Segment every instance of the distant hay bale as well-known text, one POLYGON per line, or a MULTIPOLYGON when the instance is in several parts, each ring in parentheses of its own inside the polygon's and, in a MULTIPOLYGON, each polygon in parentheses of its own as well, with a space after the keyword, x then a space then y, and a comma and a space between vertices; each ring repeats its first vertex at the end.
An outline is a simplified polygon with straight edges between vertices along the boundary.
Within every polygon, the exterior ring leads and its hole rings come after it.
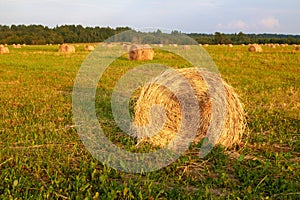
POLYGON ((231 44, 226 45, 229 47, 233 47, 233 45, 231 44))
POLYGON ((102 46, 107 48, 111 48, 115 46, 114 45, 110 43, 103 43, 102 46))
POLYGON ((249 52, 262 52, 262 50, 261 46, 257 44, 252 44, 254 45, 250 45, 248 49, 249 52))
POLYGON ((21 48, 21 45, 20 44, 14 45, 16 44, 13 44, 13 48, 19 48, 17 49, 21 48))
POLYGON ((209 44, 205 44, 202 46, 207 47, 209 46, 209 44))
POLYGON ((63 44, 59 46, 59 50, 57 51, 64 53, 75 53, 75 47, 71 45, 65 44, 63 44))
MULTIPOLYGON (((133 121, 134 129, 138 135, 143 135, 143 138, 137 138, 139 143, 143 143, 147 142, 156 147, 165 147, 176 136, 179 131, 182 118, 181 108, 176 95, 188 96, 186 88, 182 87, 184 80, 178 80, 178 76, 168 70, 155 79, 151 83, 143 87, 134 109, 135 116, 133 121), (165 114, 158 112, 150 113, 150 111, 154 105, 161 105, 165 110, 165 114), (175 88, 177 94, 174 94, 168 89, 160 84, 168 83, 175 88), (148 137, 148 134, 156 130, 160 131, 152 136, 148 137), (163 127, 158 123, 154 123, 164 121, 163 127)), ((240 143, 243 134, 245 130, 245 115, 243 107, 238 96, 234 91, 232 87, 222 80, 224 86, 224 90, 216 88, 216 92, 219 97, 225 92, 226 100, 226 106, 223 125, 218 138, 217 137, 215 143, 223 145, 227 148, 231 148, 240 143)), ((196 96, 199 106, 199 110, 194 112, 199 112, 199 126, 193 143, 199 143, 206 135, 210 125, 212 105, 211 104, 212 100, 209 93, 207 84, 202 76, 203 74, 211 80, 216 82, 220 80, 218 75, 212 72, 206 71, 199 73, 197 68, 186 68, 182 69, 178 69, 177 72, 184 76, 192 88, 196 96)), ((196 115, 190 114, 192 118, 196 115)))
POLYGON ((245 46, 245 44, 241 44, 241 46, 245 46))
POLYGON ((268 47, 272 48, 276 48, 276 45, 272 44, 268 47))
POLYGON ((300 45, 299 45, 295 47, 296 52, 297 51, 300 51, 300 45))
POLYGON ((150 45, 131 45, 131 47, 129 49, 129 60, 153 60, 154 56, 154 52, 150 45))
POLYGON ((8 47, 0 46, 0 54, 8 54, 9 52, 9 51, 8 47))
POLYGON ((130 47, 131 46, 127 44, 123 44, 123 47, 122 47, 124 51, 129 51, 130 47))
POLYGON ((192 48, 188 45, 183 45, 182 48, 184 50, 190 50, 192 48))
POLYGON ((0 47, 4 47, 3 43, 2 45, 1 43, 0 47))
POLYGON ((162 44, 158 44, 158 47, 164 47, 164 45, 162 44))
POLYGON ((86 51, 93 51, 95 49, 94 46, 89 45, 85 45, 84 48, 86 51))
POLYGON ((26 44, 25 43, 21 46, 26 47, 26 44))

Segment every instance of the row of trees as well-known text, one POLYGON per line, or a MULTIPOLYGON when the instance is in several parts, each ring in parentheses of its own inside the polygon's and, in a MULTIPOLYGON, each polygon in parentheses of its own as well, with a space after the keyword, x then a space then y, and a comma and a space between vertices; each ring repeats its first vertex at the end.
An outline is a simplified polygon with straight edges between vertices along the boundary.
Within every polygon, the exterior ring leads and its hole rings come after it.
POLYGON ((196 34, 198 33, 189 34, 189 36, 195 39, 198 43, 217 44, 246 44, 255 43, 262 44, 269 43, 290 44, 300 44, 300 35, 295 35, 273 34, 245 34, 242 32, 231 34, 226 34, 218 32, 215 32, 215 34, 196 34))
POLYGON ((115 29, 108 27, 84 27, 80 25, 68 25, 58 26, 51 28, 41 25, 11 25, 13 26, 0 25, 0 43, 5 44, 23 44, 23 43, 31 45, 42 44, 47 44, 76 43, 101 42, 110 37, 116 34, 126 30, 130 30, 130 27, 118 27, 115 29))
MULTIPOLYGON (((9 26, 5 25, 0 25, 0 44, 23 44, 23 43, 31 45, 41 44, 82 43, 102 42, 114 35, 132 29, 128 27, 118 27, 114 29, 109 27, 84 27, 80 25, 64 25, 51 28, 41 25, 13 25, 9 26)), ((213 34, 205 34, 193 33, 185 35, 178 31, 173 31, 169 34, 163 33, 159 30, 150 33, 144 34, 140 32, 132 30, 126 34, 122 34, 113 38, 112 41, 118 41, 142 43, 150 43, 157 44, 161 43, 168 44, 190 44, 194 42, 188 37, 190 37, 202 44, 240 44, 259 43, 300 44, 300 35, 267 34, 245 34, 241 32, 240 33, 228 34, 217 32, 213 34)))

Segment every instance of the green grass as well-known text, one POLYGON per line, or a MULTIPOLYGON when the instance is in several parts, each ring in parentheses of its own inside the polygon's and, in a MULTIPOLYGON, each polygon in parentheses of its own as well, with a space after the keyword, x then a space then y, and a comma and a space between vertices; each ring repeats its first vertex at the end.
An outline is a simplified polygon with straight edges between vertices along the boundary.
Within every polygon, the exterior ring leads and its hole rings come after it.
MULTIPOLYGON (((247 114, 249 136, 244 138, 242 148, 235 152, 227 152, 218 146, 204 159, 198 158, 196 152, 191 151, 169 166, 158 171, 142 174, 131 174, 117 171, 97 161, 85 148, 76 132, 72 118, 72 89, 76 75, 83 61, 88 54, 81 46, 75 54, 65 55, 57 52, 57 46, 28 46, 21 49, 10 49, 11 53, 0 57, 0 199, 170 199, 300 199, 300 119, 299 115, 300 105, 300 70, 299 65, 300 53, 293 52, 293 47, 278 48, 274 49, 264 47, 264 53, 248 53, 247 47, 237 46, 231 48, 219 46, 210 46, 205 48, 217 65, 222 76, 240 94, 247 114)), ((146 62, 131 62, 124 56, 114 62, 100 81, 98 91, 96 108, 99 119, 110 139, 127 150, 133 150, 134 140, 124 134, 115 126, 110 109, 110 96, 115 83, 127 70, 146 62)), ((188 63, 175 56, 156 49, 156 56, 153 62, 159 62, 176 68, 189 67, 188 63)), ((146 151, 150 150, 149 146, 139 150, 146 151)))

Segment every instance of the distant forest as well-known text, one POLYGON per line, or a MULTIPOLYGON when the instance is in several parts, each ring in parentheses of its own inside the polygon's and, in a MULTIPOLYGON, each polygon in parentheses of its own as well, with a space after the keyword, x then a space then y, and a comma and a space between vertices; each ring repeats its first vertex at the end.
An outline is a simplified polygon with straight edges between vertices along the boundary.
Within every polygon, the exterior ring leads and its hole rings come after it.
MULTIPOLYGON (((111 37, 112 36, 127 30, 133 30, 129 27, 119 27, 115 28, 105 27, 84 27, 80 25, 64 25, 51 28, 41 25, 13 25, 9 26, 5 25, 0 25, 0 44, 23 44, 34 45, 51 44, 74 43, 87 43, 102 42, 111 37)), ((195 33, 185 34, 202 44, 241 44, 258 43, 262 44, 267 43, 292 44, 300 44, 300 35, 269 34, 247 34, 240 32, 239 33, 227 34, 216 32, 213 34, 207 34, 195 33)), ((181 34, 179 31, 173 31, 169 34, 162 33, 160 30, 158 30, 137 42, 144 43, 176 43, 176 35, 181 34), (162 36, 160 41, 158 39, 152 36, 157 34, 162 36), (163 39, 168 37, 173 39, 165 39, 163 39)), ((138 41, 130 41, 134 43, 138 41)))

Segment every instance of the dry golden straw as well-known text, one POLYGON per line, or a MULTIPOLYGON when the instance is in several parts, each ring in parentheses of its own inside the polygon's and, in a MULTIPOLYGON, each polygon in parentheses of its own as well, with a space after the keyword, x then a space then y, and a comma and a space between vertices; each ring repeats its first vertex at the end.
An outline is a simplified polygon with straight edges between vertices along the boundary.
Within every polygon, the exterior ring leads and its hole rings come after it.
POLYGON ((254 44, 252 45, 250 45, 248 49, 249 52, 262 52, 262 47, 260 45, 254 44))
MULTIPOLYGON (((149 84, 142 87, 142 90, 134 108, 135 117, 133 121, 134 127, 142 127, 142 128, 138 128, 137 135, 143 135, 142 139, 138 136, 138 143, 143 143, 147 142, 156 147, 164 147, 173 140, 179 130, 182 119, 181 106, 175 94, 165 87, 160 84, 163 83, 168 83, 175 87, 177 92, 183 95, 186 93, 186 88, 182 87, 182 80, 178 80, 178 75, 177 78, 173 74, 166 71, 149 84), (165 114, 153 111, 153 106, 157 105, 162 106, 165 110, 165 114), (154 130, 156 134, 149 136, 154 130), (159 122, 164 121, 163 127, 159 122), (143 128, 144 127, 151 127, 149 128, 143 128)), ((216 137, 215 144, 219 144, 223 145, 227 148, 231 148, 239 145, 242 136, 245 130, 245 115, 243 107, 238 96, 234 91, 232 87, 222 80, 224 87, 223 89, 214 88, 218 96, 225 94, 226 98, 226 102, 224 116, 224 123, 218 137, 216 137)), ((201 76, 203 75, 210 80, 217 81, 221 81, 218 75, 212 72, 204 71, 200 74, 197 68, 185 68, 176 70, 185 77, 195 93, 199 107, 199 112, 200 118, 198 130, 194 142, 199 143, 207 134, 212 114, 212 101, 205 79, 201 76)), ((216 107, 216 111, 223 110, 219 107, 216 107)), ((213 134, 219 134, 214 132, 213 134)))
POLYGON ((295 49, 296 51, 300 51, 300 46, 296 46, 295 49))
POLYGON ((132 45, 129 50, 129 60, 153 60, 154 56, 154 52, 150 45, 132 45))

